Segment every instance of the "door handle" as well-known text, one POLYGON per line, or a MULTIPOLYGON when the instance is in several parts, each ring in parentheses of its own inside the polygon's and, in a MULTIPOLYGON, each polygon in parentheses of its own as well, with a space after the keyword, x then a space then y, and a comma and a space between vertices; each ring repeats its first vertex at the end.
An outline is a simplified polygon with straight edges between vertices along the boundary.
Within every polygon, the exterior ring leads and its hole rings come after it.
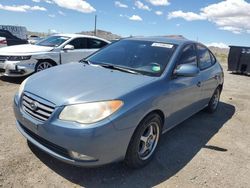
POLYGON ((216 76, 215 74, 214 79, 218 80, 219 76, 217 74, 216 76))
POLYGON ((201 83, 200 80, 197 84, 198 87, 201 87, 201 83))

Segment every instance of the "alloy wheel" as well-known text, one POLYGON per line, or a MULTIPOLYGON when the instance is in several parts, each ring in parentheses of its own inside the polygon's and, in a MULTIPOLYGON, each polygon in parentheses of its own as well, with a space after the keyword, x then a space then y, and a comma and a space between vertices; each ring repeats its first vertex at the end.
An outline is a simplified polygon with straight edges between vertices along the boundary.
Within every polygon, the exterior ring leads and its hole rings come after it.
POLYGON ((153 154, 158 142, 159 138, 160 131, 159 128, 158 124, 154 122, 151 122, 145 129, 143 132, 143 133, 140 138, 139 148, 138 153, 141 160, 145 160, 147 159, 153 154))

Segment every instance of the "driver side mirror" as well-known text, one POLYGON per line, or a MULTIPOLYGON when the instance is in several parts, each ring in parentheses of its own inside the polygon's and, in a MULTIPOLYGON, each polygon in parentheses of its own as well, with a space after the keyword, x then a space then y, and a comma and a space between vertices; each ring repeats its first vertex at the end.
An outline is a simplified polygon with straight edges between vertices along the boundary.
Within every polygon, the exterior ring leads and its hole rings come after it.
POLYGON ((63 50, 74 50, 74 46, 69 44, 68 44, 64 46, 63 50))
POLYGON ((194 65, 190 64, 181 64, 183 65, 179 65, 174 71, 174 75, 180 77, 180 76, 183 77, 195 77, 200 71, 198 67, 194 65))

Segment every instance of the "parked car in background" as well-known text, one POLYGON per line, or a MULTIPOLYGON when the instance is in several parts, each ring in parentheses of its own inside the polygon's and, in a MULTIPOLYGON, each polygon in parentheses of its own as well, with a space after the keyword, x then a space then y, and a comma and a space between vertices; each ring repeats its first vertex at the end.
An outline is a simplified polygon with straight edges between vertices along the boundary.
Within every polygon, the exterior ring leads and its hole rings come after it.
POLYGON ((0 48, 3 47, 7 46, 7 41, 5 37, 0 37, 0 48))
POLYGON ((52 68, 33 75, 24 81, 14 99, 14 108, 18 130, 32 143, 49 154, 65 162, 76 165, 87 166, 101 165, 117 161, 124 160, 130 167, 140 167, 148 163, 152 158, 158 145, 161 135, 204 108, 211 113, 216 111, 219 101, 224 79, 222 68, 210 50, 202 44, 183 39, 174 39, 162 37, 154 38, 129 38, 118 41, 95 53, 79 63, 73 63, 52 68))
POLYGON ((6 39, 2 41, 2 43, 0 41, 0 47, 9 46, 24 44, 27 44, 28 42, 27 40, 23 39, 21 39, 13 35, 10 31, 6 30, 4 30, 0 29, 0 38, 3 38, 6 39), (6 45, 1 45, 3 42, 6 45))
POLYGON ((40 41, 44 39, 44 38, 34 35, 30 35, 28 38, 28 42, 31 44, 35 44, 40 41))
POLYGON ((67 63, 74 61, 76 62, 88 56, 111 42, 97 37, 77 34, 58 34, 49 37, 39 42, 34 45, 30 44, 6 47, 0 49, 0 68, 5 76, 16 77, 28 75, 34 72, 38 72, 56 65, 67 63))

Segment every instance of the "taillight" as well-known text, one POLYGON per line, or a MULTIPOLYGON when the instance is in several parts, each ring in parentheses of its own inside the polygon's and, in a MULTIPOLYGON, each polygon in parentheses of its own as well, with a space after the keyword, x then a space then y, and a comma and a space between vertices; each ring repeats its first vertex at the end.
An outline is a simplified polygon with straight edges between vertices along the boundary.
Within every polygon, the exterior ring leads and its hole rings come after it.
POLYGON ((7 40, 3 39, 5 40, 0 40, 0 44, 7 44, 7 40))

